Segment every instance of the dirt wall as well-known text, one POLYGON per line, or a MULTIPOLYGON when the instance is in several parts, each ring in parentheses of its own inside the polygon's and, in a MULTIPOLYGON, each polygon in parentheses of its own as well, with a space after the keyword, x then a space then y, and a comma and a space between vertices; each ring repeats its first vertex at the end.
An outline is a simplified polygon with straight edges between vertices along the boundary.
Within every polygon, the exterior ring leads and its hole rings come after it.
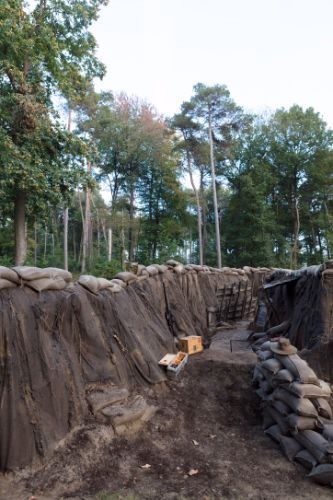
MULTIPOLYGON (((93 387, 104 384, 126 387, 130 389, 149 384, 157 384, 165 380, 165 373, 158 365, 159 359, 167 352, 175 352, 175 338, 186 335, 204 335, 207 331, 207 308, 220 306, 216 292, 221 287, 239 290, 241 281, 253 295, 264 273, 258 270, 216 272, 207 270, 198 272, 191 270, 175 273, 170 266, 167 271, 154 276, 136 280, 117 294, 104 289, 95 295, 77 283, 59 291, 45 291, 38 293, 25 285, 0 290, 0 470, 6 470, 24 466, 45 456, 52 451, 56 443, 74 427, 92 416, 86 396, 93 387)), ((251 308, 237 307, 237 299, 234 304, 235 319, 248 315, 251 308)))

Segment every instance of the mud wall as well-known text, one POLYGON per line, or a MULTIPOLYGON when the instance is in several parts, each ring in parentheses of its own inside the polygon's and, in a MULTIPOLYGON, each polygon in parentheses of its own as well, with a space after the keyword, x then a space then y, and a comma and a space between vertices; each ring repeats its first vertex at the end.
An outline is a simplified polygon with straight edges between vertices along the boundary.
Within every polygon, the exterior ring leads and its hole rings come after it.
MULTIPOLYGON (((187 335, 204 335, 207 331, 207 309, 212 308, 227 307, 217 294, 218 289, 247 290, 234 301, 233 319, 247 317, 253 308, 251 304, 265 271, 251 269, 216 271, 207 269, 203 271, 190 269, 177 272, 170 267, 156 276, 143 276, 116 293, 106 289, 94 294, 77 283, 59 291, 44 291, 39 293, 26 286, 2 289, 0 295, 0 469, 6 470, 24 466, 45 456, 52 451, 56 443, 75 426, 92 417, 91 411, 86 396, 91 388, 104 384, 126 387, 132 390, 142 385, 157 384, 165 380, 165 373, 158 365, 159 359, 167 352, 175 352, 175 338, 187 335), (242 307, 237 306, 240 296, 242 301, 242 307)), ((230 308, 230 294, 226 299, 230 308)))

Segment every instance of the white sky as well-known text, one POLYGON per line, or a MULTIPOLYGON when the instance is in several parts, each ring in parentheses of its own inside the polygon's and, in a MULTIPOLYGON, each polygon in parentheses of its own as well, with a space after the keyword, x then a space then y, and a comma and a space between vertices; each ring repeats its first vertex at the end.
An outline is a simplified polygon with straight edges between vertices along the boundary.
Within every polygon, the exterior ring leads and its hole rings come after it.
POLYGON ((107 74, 99 88, 134 94, 151 102, 159 112, 170 116, 178 111, 181 103, 190 98, 193 85, 200 81, 206 84, 226 84, 236 102, 248 110, 255 111, 288 107, 295 103, 305 107, 313 106, 333 128, 333 109, 332 105, 333 75, 332 63, 333 51, 333 0, 110 0, 109 6, 103 8, 99 19, 93 28, 99 47, 98 56, 107 65, 107 74))

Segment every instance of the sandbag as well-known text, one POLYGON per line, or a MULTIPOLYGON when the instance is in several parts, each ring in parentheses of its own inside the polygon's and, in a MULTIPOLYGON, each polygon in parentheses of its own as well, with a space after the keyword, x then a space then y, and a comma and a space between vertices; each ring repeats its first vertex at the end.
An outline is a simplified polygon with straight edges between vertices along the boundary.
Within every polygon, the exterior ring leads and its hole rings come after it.
POLYGON ((26 281, 35 280, 44 278, 48 278, 50 277, 50 273, 44 269, 38 268, 39 267, 23 266, 15 266, 17 267, 13 267, 13 269, 17 274, 20 278, 26 281))
POLYGON ((271 359, 269 358, 273 358, 273 353, 269 350, 263 351, 265 350, 261 350, 257 351, 257 356, 260 361, 265 361, 271 359))
POLYGON ((154 265, 150 265, 146 267, 146 271, 148 271, 149 275, 150 276, 154 276, 159 274, 159 272, 158 268, 154 265))
POLYGON ((270 350, 273 343, 269 340, 267 340, 263 342, 260 347, 261 350, 270 350))
POLYGON ((263 362, 262 365, 263 368, 268 371, 274 375, 281 369, 281 364, 277 359, 273 358, 272 359, 268 359, 263 362))
POLYGON ((282 449, 283 452, 289 461, 293 461, 298 452, 300 452, 303 448, 301 444, 296 440, 292 437, 282 436, 280 438, 280 445, 282 449))
POLYGON ((81 275, 78 280, 78 283, 82 286, 87 289, 91 292, 97 294, 99 290, 99 286, 98 279, 95 277, 91 275, 81 275))
POLYGON ((48 290, 62 290, 66 288, 67 284, 64 279, 60 277, 53 278, 55 279, 48 278, 34 279, 36 280, 27 281, 25 284, 31 288, 38 292, 40 292, 48 290))
POLYGON ((72 280, 72 273, 71 273, 68 271, 60 268, 50 267, 46 267, 48 268, 44 268, 44 271, 48 272, 50 278, 54 278, 59 277, 63 278, 66 282, 72 280))
POLYGON ((124 290, 125 289, 121 286, 117 284, 112 284, 114 285, 110 288, 105 289, 108 291, 109 291, 113 293, 118 293, 124 290))
POLYGON ((280 439, 282 438, 282 434, 279 425, 275 424, 274 425, 268 428, 264 431, 265 434, 272 438, 275 442, 280 443, 280 439))
POLYGON ((276 424, 278 424, 282 434, 286 435, 289 433, 289 429, 288 425, 285 420, 285 418, 282 414, 272 407, 268 406, 266 410, 273 420, 274 420, 276 424))
POLYGON ((291 410, 288 405, 286 405, 283 401, 277 400, 273 400, 271 403, 272 407, 276 409, 282 415, 286 417, 286 416, 290 414, 291 410))
MULTIPOLYGON (((119 272, 115 277, 116 278, 123 281, 123 282, 128 283, 135 281, 136 281, 137 277, 134 273, 126 271, 121 271, 123 272, 119 272)), ((147 268, 146 268, 147 270, 149 269, 147 268)), ((148 267, 150 267, 149 265, 148 267)))
POLYGON ((115 278, 111 279, 113 280, 110 280, 112 283, 121 287, 124 288, 127 286, 125 282, 123 280, 115 278))
POLYGON ((115 285, 111 281, 101 277, 99 277, 97 278, 98 286, 98 290, 101 290, 114 287, 115 285))
POLYGON ((11 269, 4 266, 0 266, 0 279, 4 279, 12 282, 18 284, 20 283, 20 280, 16 272, 11 269))
POLYGON ((313 370, 309 367, 307 363, 303 360, 296 354, 288 356, 281 355, 275 354, 275 357, 280 361, 282 365, 292 373, 297 381, 304 383, 311 384, 320 385, 319 381, 316 375, 313 370))
POLYGON ((322 435, 315 431, 311 430, 305 430, 297 433, 293 434, 293 437, 306 449, 316 458, 319 463, 330 461, 333 455, 333 445, 328 442, 322 435))
POLYGON ((279 388, 274 391, 273 395, 274 399, 277 399, 284 402, 286 404, 297 414, 301 416, 310 417, 319 417, 316 409, 310 400, 305 398, 300 398, 292 394, 280 386, 279 388))
POLYGON ((318 461, 317 460, 308 450, 304 449, 299 452, 298 452, 294 458, 294 460, 302 465, 307 469, 310 470, 317 465, 318 461))
POLYGON ((319 484, 333 487, 333 464, 323 464, 317 466, 313 468, 308 476, 310 478, 319 484))
POLYGON ((293 413, 289 415, 288 415, 286 419, 288 425, 291 431, 296 432, 297 432, 305 430, 315 430, 318 426, 318 421, 316 418, 310 417, 305 417, 293 413))
POLYGON ((318 398, 313 400, 313 403, 317 410, 320 416, 328 419, 332 419, 333 417, 331 406, 327 400, 323 398, 318 398))
POLYGON ((260 381, 264 380, 264 376, 262 372, 259 368, 257 364, 254 369, 252 380, 253 383, 259 383, 260 381))
POLYGON ((0 279, 0 290, 17 287, 17 284, 14 282, 7 279, 1 278, 0 279))
POLYGON ((265 380, 263 380, 258 384, 260 385, 260 389, 267 395, 271 393, 273 389, 269 381, 265 380))
POLYGON ((173 267, 173 271, 178 274, 184 274, 186 272, 184 266, 181 264, 178 265, 173 267))
POLYGON ((322 433, 324 438, 328 440, 329 441, 333 441, 333 422, 332 420, 332 425, 328 425, 328 424, 323 425, 322 433))
POLYGON ((181 263, 175 260, 171 259, 170 258, 167 262, 166 260, 166 264, 169 266, 176 267, 174 266, 181 265, 181 263))
POLYGON ((298 382, 294 382, 287 386, 286 385, 286 389, 293 394, 299 397, 314 398, 329 398, 331 394, 331 390, 329 385, 321 380, 319 386, 312 384, 303 384, 298 382))
POLYGON ((287 384, 291 383, 294 379, 294 377, 290 371, 284 368, 275 373, 273 379, 274 383, 275 383, 278 385, 283 384, 287 384))
POLYGON ((276 423, 275 421, 269 412, 268 413, 266 406, 263 410, 263 429, 265 430, 270 427, 276 423))

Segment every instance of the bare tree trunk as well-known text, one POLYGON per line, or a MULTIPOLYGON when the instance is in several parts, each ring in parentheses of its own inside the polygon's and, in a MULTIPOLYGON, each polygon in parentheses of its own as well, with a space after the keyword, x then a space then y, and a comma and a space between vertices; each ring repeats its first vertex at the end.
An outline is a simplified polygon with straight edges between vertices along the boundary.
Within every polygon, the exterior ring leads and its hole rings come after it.
POLYGON ((47 245, 48 229, 46 225, 45 224, 44 231, 44 256, 43 254, 44 261, 46 260, 47 250, 47 245))
POLYGON ((63 240, 63 254, 64 262, 63 264, 66 271, 68 270, 68 207, 65 207, 63 213, 63 233, 64 231, 63 240))
POLYGON ((112 230, 110 227, 108 230, 108 261, 110 262, 112 259, 112 230))
POLYGON ((292 206, 293 216, 293 237, 294 239, 292 247, 291 256, 291 268, 293 269, 297 269, 298 265, 298 261, 299 247, 298 242, 300 226, 300 220, 299 213, 298 200, 295 192, 294 192, 292 197, 292 201, 293 207, 292 206))
POLYGON ((134 258, 134 232, 133 228, 134 214, 134 188, 132 184, 130 187, 130 200, 129 215, 129 219, 128 240, 128 259, 131 263, 132 262, 134 258))
MULTIPOLYGON (((68 270, 68 209, 67 205, 64 209, 63 214, 63 233, 64 231, 63 238, 63 261, 64 259, 63 265, 65 270, 68 270)), ((69 102, 68 105, 68 119, 67 128, 69 132, 71 129, 71 124, 72 112, 69 102)))
MULTIPOLYGON (((83 227, 82 253, 81 270, 82 273, 86 272, 87 259, 88 255, 89 240, 90 218, 90 188, 87 187, 85 191, 85 213, 83 227)), ((91 164, 89 160, 87 163, 87 172, 89 176, 91 169, 91 164)))
POLYGON ((25 216, 26 194, 22 191, 18 191, 15 198, 14 209, 15 240, 15 265, 22 265, 26 259, 27 251, 27 247, 25 227, 25 216))
POLYGON ((38 243, 38 232, 37 230, 38 228, 36 220, 35 219, 34 226, 34 262, 35 268, 37 265, 37 255, 38 251, 37 247, 38 243))
POLYGON ((188 170, 190 178, 191 185, 195 195, 197 208, 197 218, 198 232, 199 254, 199 264, 203 266, 203 252, 202 229, 202 225, 201 208, 199 194, 194 182, 191 162, 190 155, 188 151, 186 151, 187 158, 187 162, 188 170))
POLYGON ((211 117, 211 111, 209 108, 208 123, 208 127, 210 150, 211 176, 213 197, 214 211, 215 229, 216 241, 217 263, 217 267, 220 269, 222 266, 221 247, 220 234, 219 221, 218 208, 216 186, 215 163, 214 155, 213 142, 212 130, 211 117))

